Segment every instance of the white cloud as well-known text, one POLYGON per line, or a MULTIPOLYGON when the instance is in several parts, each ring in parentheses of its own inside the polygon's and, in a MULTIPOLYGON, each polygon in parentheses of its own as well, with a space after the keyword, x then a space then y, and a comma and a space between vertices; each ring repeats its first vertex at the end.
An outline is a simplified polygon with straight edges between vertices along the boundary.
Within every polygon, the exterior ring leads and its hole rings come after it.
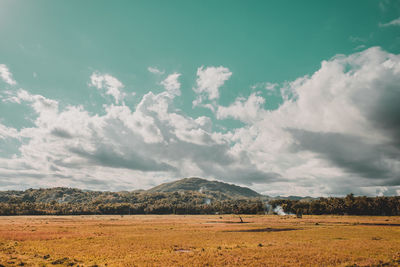
MULTIPOLYGON (((192 118, 181 113, 173 107, 174 94, 168 92, 178 88, 166 86, 169 90, 156 94, 148 92, 134 109, 124 105, 105 105, 104 115, 91 115, 82 107, 69 106, 62 110, 58 109, 58 102, 39 95, 33 95, 26 91, 21 90, 7 100, 16 103, 32 105, 37 114, 33 127, 23 129, 17 133, 27 141, 19 146, 20 156, 12 159, 0 159, 0 175, 20 185, 41 186, 63 185, 89 188, 115 190, 144 187, 149 184, 156 184, 167 177, 179 177, 192 175, 212 177, 211 168, 218 170, 218 174, 226 175, 226 169, 219 170, 218 164, 239 170, 242 176, 234 178, 246 177, 246 167, 235 161, 229 151, 229 144, 222 134, 212 132, 211 118, 204 117, 192 118), (26 168, 16 169, 16 163, 26 168)), ((11 130, 1 128, 8 136, 11 130)))
POLYGON ((125 97, 125 93, 120 90, 125 86, 118 80, 118 79, 108 74, 101 74, 97 72, 95 72, 90 77, 91 81, 90 85, 95 87, 98 89, 106 89, 106 94, 114 97, 116 105, 117 104, 123 101, 124 97, 125 97))
POLYGON ((362 50, 366 48, 366 45, 362 44, 357 46, 353 49, 356 50, 362 50))
POLYGON ((264 89, 268 91, 275 91, 279 85, 278 83, 264 82, 260 82, 255 84, 250 87, 253 90, 260 89, 264 89))
POLYGON ((277 83, 273 83, 267 82, 265 85, 265 89, 270 91, 275 90, 275 89, 278 85, 277 83))
MULTIPOLYGON (((262 105, 269 100, 256 91, 245 98, 237 98, 231 105, 225 106, 207 103, 213 108, 218 119, 231 118, 243 121, 245 126, 226 131, 218 131, 210 117, 191 117, 174 107, 176 93, 179 74, 172 74, 164 81, 165 91, 157 94, 150 92, 144 95, 136 107, 121 105, 106 105, 102 115, 90 113, 80 106, 69 106, 61 110, 57 101, 21 90, 6 100, 29 105, 38 113, 33 127, 17 130, 0 125, 0 137, 19 136, 25 140, 19 147, 20 155, 13 158, 0 158, 0 183, 11 183, 8 188, 18 186, 32 187, 60 185, 112 190, 145 188, 163 181, 188 176, 200 176, 248 185, 260 192, 284 195, 297 194, 314 196, 344 194, 351 192, 359 194, 395 194, 400 188, 398 179, 400 172, 400 105, 400 56, 388 53, 378 48, 372 48, 347 56, 340 55, 322 62, 320 69, 311 75, 298 78, 275 89, 282 92, 283 104, 275 110, 265 110, 262 105)), ((93 86, 108 86, 106 80, 96 76, 93 80, 93 86)), ((208 89, 199 93, 210 101, 208 89)), ((215 88, 219 88, 228 77, 224 77, 215 88)))
POLYGON ((197 69, 197 78, 196 82, 197 86, 192 89, 198 94, 197 98, 193 103, 194 106, 198 105, 203 102, 207 97, 209 101, 210 100, 215 100, 219 98, 219 88, 231 77, 232 73, 228 68, 222 66, 216 67, 209 67, 205 68, 203 66, 197 69))
POLYGON ((148 71, 154 74, 157 74, 161 75, 165 73, 165 71, 161 71, 161 70, 155 67, 151 67, 151 66, 147 68, 148 71))
MULTIPOLYGON (((236 141, 233 148, 238 152, 246 150, 252 162, 260 169, 268 168, 286 178, 285 189, 269 184, 264 191, 273 193, 272 187, 281 192, 293 188, 293 192, 285 191, 289 194, 308 191, 310 195, 347 193, 351 190, 361 190, 360 187, 371 188, 375 186, 388 184, 399 185, 400 161, 393 156, 400 157, 400 145, 396 139, 400 137, 399 121, 400 111, 398 103, 400 99, 400 56, 387 53, 378 48, 371 48, 362 52, 347 56, 338 56, 328 61, 323 61, 320 69, 311 76, 305 76, 287 84, 283 90, 285 102, 275 111, 262 112, 262 116, 247 116, 244 105, 254 102, 254 94, 247 100, 239 99, 230 107, 220 109, 224 117, 230 116, 250 123, 243 128, 237 129, 232 139, 236 141), (337 186, 344 183, 349 187, 337 186)), ((250 110, 256 110, 257 104, 252 104, 250 110)))
POLYGON ((20 89, 16 92, 12 92, 8 91, 7 93, 8 97, 3 99, 3 102, 11 102, 15 103, 22 104, 26 103, 31 106, 38 116, 35 123, 41 127, 49 123, 51 124, 53 120, 57 120, 56 115, 58 112, 58 105, 59 105, 58 101, 46 98, 41 95, 34 95, 23 89, 20 89))
POLYGON ((241 121, 246 123, 250 123, 256 121, 262 116, 265 111, 263 108, 263 104, 265 103, 265 99, 258 94, 253 92, 247 99, 243 98, 237 98, 235 102, 231 105, 227 107, 222 106, 218 106, 216 115, 218 119, 223 119, 231 117, 232 118, 237 119, 241 121))
POLYGON ((9 127, 6 126, 0 123, 0 139, 13 138, 18 138, 18 132, 15 128, 9 127))
POLYGON ((13 79, 12 74, 9 70, 7 66, 4 64, 0 64, 0 78, 6 83, 10 85, 15 85, 16 83, 17 82, 13 79))
POLYGON ((379 23, 380 28, 381 27, 396 26, 400 26, 400 18, 396 18, 398 19, 395 19, 387 23, 379 23))
POLYGON ((178 79, 182 75, 179 73, 174 72, 176 73, 171 74, 164 80, 161 83, 167 91, 174 95, 180 96, 179 95, 181 94, 180 89, 181 85, 178 79))

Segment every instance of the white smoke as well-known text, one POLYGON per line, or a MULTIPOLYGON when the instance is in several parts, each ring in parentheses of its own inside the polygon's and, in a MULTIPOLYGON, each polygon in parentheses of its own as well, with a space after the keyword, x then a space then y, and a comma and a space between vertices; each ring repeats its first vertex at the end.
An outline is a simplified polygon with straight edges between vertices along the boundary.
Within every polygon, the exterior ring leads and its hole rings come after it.
POLYGON ((265 206, 265 214, 271 214, 273 210, 273 208, 270 204, 266 203, 265 206))
POLYGON ((289 215, 291 214, 286 213, 280 205, 276 206, 273 210, 275 214, 276 213, 278 215, 283 216, 289 215))
POLYGON ((207 189, 207 187, 206 186, 203 186, 201 187, 200 188, 198 191, 198 192, 202 193, 206 191, 207 189))

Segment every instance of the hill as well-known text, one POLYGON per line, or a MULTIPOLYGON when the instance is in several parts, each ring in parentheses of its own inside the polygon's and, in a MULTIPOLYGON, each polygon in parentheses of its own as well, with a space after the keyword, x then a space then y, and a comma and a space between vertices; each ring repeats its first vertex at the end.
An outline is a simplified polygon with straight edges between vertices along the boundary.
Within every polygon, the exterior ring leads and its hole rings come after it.
POLYGON ((170 183, 165 183, 148 190, 123 191, 117 192, 84 190, 75 188, 70 188, 60 187, 40 189, 29 189, 22 191, 11 190, 9 191, 0 191, 0 203, 20 203, 24 202, 33 203, 68 203, 72 204, 105 203, 146 203, 153 199, 159 199, 160 197, 173 199, 177 196, 176 193, 185 193, 186 196, 194 199, 198 197, 215 201, 234 199, 245 199, 249 198, 260 197, 261 195, 251 189, 230 184, 214 181, 210 181, 199 178, 187 178, 170 183))
POLYGON ((386 197, 367 197, 363 196, 357 197, 351 194, 343 198, 304 198, 295 196, 272 198, 263 196, 248 188, 216 181, 210 181, 199 178, 186 178, 173 182, 163 184, 149 190, 111 192, 103 191, 92 191, 61 187, 42 189, 28 189, 24 191, 0 191, 0 215, 71 215, 94 214, 228 214, 236 213, 241 214, 263 214, 269 206, 273 209, 279 207, 287 214, 334 214, 341 215, 345 214, 354 215, 400 215, 400 196, 386 197))
MULTIPOLYGON (((57 188, 37 189, 30 189, 23 191, 0 191, 0 215, 71 215, 94 214, 210 214, 224 214, 239 213, 256 214, 264 211, 265 205, 261 199, 257 198, 232 197, 228 194, 217 191, 206 191, 202 192, 189 190, 168 192, 128 191, 115 192, 82 190, 73 188, 55 187, 57 188)), ((238 192, 234 196, 239 196, 238 192)))
POLYGON ((205 179, 192 177, 193 178, 186 178, 176 181, 162 184, 148 190, 146 191, 151 193, 160 192, 171 192, 190 191, 194 191, 204 193, 209 193, 213 192, 222 193, 232 198, 248 198, 261 197, 260 194, 248 188, 222 182, 216 181, 210 181, 205 179))

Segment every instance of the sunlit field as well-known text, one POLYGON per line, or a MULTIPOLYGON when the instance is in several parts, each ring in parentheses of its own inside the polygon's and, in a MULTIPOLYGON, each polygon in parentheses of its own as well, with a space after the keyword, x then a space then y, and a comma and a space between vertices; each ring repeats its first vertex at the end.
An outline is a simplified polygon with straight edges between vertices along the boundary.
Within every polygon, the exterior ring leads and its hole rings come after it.
POLYGON ((305 216, 300 219, 293 216, 260 215, 243 217, 244 223, 235 215, 206 215, 192 216, 164 215, 160 216, 152 215, 134 216, 47 216, 0 217, 0 261, 3 266, 178 266, 284 266, 298 265, 327 266, 333 265, 346 266, 353 265, 360 266, 383 265, 396 266, 400 264, 400 217, 318 216, 305 216))

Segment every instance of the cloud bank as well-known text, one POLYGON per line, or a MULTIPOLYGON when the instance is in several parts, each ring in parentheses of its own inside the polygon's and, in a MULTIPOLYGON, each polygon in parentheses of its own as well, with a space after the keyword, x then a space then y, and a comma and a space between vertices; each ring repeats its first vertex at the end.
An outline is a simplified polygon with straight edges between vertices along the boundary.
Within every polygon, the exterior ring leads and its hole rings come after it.
POLYGON ((249 186, 259 192, 271 195, 343 195, 351 192, 370 195, 383 194, 400 194, 400 83, 400 56, 388 53, 377 46, 351 55, 338 55, 321 63, 321 68, 314 73, 283 84, 268 86, 268 91, 275 90, 281 94, 282 103, 277 109, 268 110, 263 106, 269 97, 262 97, 262 92, 255 92, 246 97, 238 97, 231 105, 221 106, 218 102, 220 88, 233 74, 227 67, 200 67, 197 71, 197 78, 192 89, 197 94, 193 105, 210 105, 215 117, 191 117, 175 107, 174 101, 181 94, 180 73, 173 73, 161 82, 165 90, 159 93, 147 92, 136 106, 128 106, 123 103, 124 85, 118 79, 108 74, 92 73, 90 85, 102 90, 113 97, 113 102, 105 105, 103 115, 90 113, 82 106, 70 106, 60 109, 59 101, 39 95, 33 95, 22 89, 2 94, 2 101, 31 106, 36 115, 33 127, 18 130, 0 123, 0 140, 19 140, 19 154, 0 158, 0 183, 3 188, 59 186, 58 185, 107 190, 146 188, 162 182, 188 176, 212 178, 249 186), (219 122, 226 119, 240 120, 244 126, 226 131, 217 131, 219 122))
POLYGON ((400 26, 400 18, 396 18, 398 19, 395 19, 387 23, 380 23, 379 26, 382 27, 396 26, 400 26))
POLYGON ((16 82, 13 78, 11 73, 8 68, 5 64, 0 64, 0 78, 6 83, 10 85, 15 85, 16 83, 16 82))

